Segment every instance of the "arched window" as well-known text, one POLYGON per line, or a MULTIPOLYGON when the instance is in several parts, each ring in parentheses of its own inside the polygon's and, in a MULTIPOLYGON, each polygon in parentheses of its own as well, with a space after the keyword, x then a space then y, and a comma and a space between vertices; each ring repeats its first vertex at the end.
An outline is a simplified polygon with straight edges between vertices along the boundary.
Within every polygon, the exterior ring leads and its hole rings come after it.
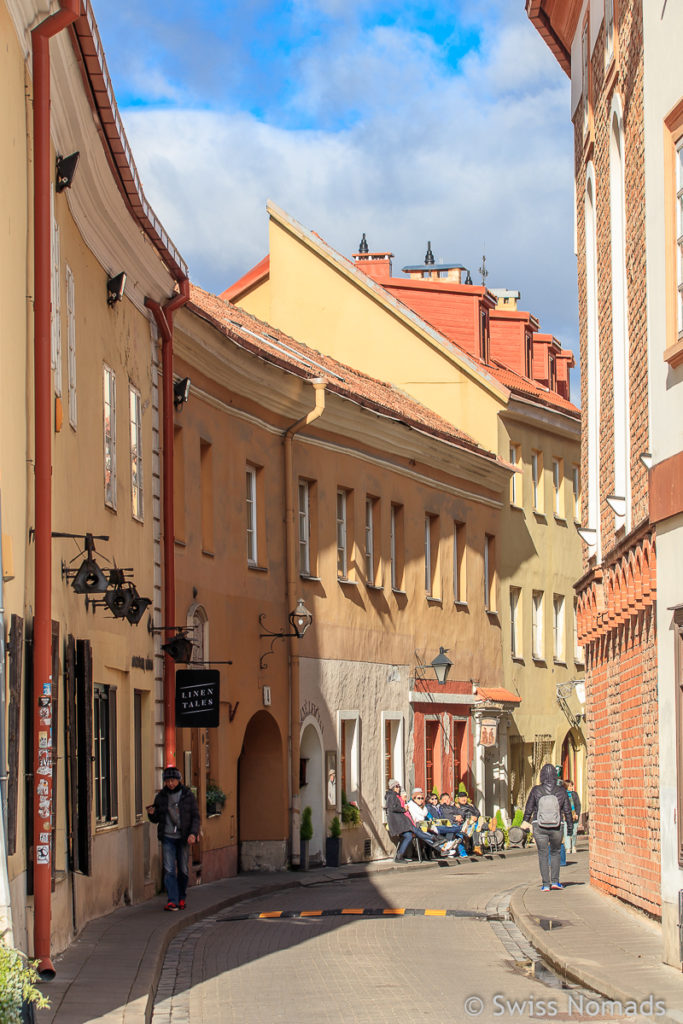
POLYGON ((615 528, 625 526, 628 533, 630 521, 629 366, 628 311, 626 275, 623 128, 623 121, 619 96, 613 96, 610 123, 610 217, 612 296, 613 421, 614 443, 614 494, 625 501, 625 515, 615 514, 615 528))
POLYGON ((601 556, 600 527, 600 381, 599 338, 597 300, 596 194, 594 166, 589 162, 587 169, 584 202, 585 236, 586 315, 587 355, 587 475, 588 490, 587 505, 587 527, 595 531, 595 541, 589 549, 599 560, 601 556))

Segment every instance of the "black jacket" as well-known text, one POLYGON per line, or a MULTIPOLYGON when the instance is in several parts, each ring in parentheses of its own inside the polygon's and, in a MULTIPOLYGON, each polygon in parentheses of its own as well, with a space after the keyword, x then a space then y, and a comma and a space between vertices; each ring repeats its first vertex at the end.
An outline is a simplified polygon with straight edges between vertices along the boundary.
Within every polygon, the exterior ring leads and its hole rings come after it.
POLYGON ((406 814, 405 810, 397 793, 388 789, 385 800, 388 830, 390 835, 399 835, 404 832, 412 830, 412 823, 406 814))
POLYGON ((573 798, 574 807, 574 811, 577 816, 576 820, 578 821, 580 819, 581 811, 581 804, 580 799, 578 793, 574 790, 567 790, 568 797, 570 801, 570 806, 573 798))
POLYGON ((460 815, 464 821, 471 817, 477 818, 481 817, 476 807, 469 802, 463 805, 457 802, 453 809, 455 815, 460 815))
MULTIPOLYGON (((179 803, 180 827, 180 838, 186 841, 191 833, 199 838, 201 823, 199 811, 196 799, 191 789, 183 785, 179 787, 181 795, 179 803)), ((164 838, 169 791, 165 785, 157 794, 154 801, 154 810, 147 815, 150 821, 157 824, 157 834, 160 841, 164 838)))
POLYGON ((557 773, 553 765, 547 764, 542 767, 540 774, 540 784, 533 787, 530 794, 524 811, 523 820, 529 822, 535 820, 539 801, 542 795, 556 795, 559 804, 561 817, 563 817, 569 829, 573 829, 573 822, 571 806, 566 789, 558 782, 557 773))

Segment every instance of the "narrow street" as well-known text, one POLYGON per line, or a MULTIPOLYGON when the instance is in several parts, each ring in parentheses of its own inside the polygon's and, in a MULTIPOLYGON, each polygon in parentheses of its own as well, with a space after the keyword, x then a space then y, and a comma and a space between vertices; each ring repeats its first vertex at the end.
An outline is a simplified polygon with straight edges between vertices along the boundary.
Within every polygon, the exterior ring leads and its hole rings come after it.
MULTIPOLYGON (((374 1022, 416 1021, 435 1015, 444 1020, 524 1020, 547 1017, 559 1020, 596 1020, 595 995, 574 987, 564 988, 555 974, 547 969, 513 923, 505 920, 511 891, 537 875, 536 852, 513 851, 503 859, 450 861, 437 868, 417 865, 333 883, 311 885, 243 903, 186 929, 171 943, 164 965, 153 1016, 154 1024, 233 1022, 374 1022), (256 917, 280 912, 302 914, 296 917, 256 917)), ((549 915, 559 920, 572 897, 572 880, 584 851, 563 872, 566 890, 547 894, 549 915)), ((610 1019, 624 1021, 638 1018, 610 1014, 610 1019)))

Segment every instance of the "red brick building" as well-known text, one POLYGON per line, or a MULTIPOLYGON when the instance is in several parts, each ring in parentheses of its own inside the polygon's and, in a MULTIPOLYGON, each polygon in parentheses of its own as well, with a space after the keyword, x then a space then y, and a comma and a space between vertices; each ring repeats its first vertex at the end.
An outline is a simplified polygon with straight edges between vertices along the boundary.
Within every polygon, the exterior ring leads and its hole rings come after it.
POLYGON ((661 912, 660 859, 659 745, 656 606, 656 538, 648 507, 648 469, 651 462, 648 364, 642 2, 632 0, 527 0, 526 12, 572 81, 572 113, 575 137, 576 218, 581 346, 582 412, 582 463, 584 574, 577 583, 579 641, 585 649, 589 759, 590 829, 590 871, 593 884, 658 917, 661 912))

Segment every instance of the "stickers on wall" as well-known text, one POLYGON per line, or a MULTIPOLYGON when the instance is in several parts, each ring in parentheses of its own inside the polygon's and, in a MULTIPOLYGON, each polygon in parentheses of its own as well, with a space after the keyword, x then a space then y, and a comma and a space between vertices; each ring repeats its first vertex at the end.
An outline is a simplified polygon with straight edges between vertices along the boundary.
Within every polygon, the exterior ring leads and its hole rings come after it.
POLYGON ((36 861, 38 865, 45 865, 49 864, 50 855, 49 857, 50 850, 49 845, 42 844, 37 846, 36 851, 36 861))
POLYGON ((43 684, 43 695, 47 696, 51 696, 52 686, 51 682, 47 682, 43 684))
POLYGON ((48 830, 44 832, 40 832, 39 840, 41 844, 48 844, 50 841, 50 834, 48 830))
POLYGON ((43 749, 47 749, 49 746, 49 733, 46 731, 39 731, 39 748, 43 749))

